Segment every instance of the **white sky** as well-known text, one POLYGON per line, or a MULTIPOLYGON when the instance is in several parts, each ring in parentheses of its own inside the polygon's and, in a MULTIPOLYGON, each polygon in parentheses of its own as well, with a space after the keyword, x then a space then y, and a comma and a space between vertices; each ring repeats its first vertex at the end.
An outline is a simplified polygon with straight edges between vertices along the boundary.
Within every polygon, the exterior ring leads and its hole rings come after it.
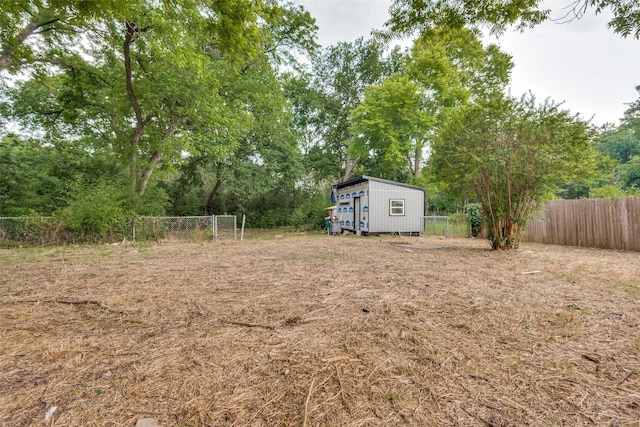
MULTIPOLYGON (((563 102, 566 108, 586 119, 593 119, 593 124, 616 123, 628 106, 624 105, 639 98, 634 86, 640 85, 640 40, 624 39, 607 28, 607 16, 595 16, 591 9, 583 19, 560 25, 553 22, 547 22, 533 29, 520 33, 509 31, 497 41, 502 50, 512 55, 515 65, 512 75, 511 91, 516 97, 530 90, 541 101, 548 97, 557 102, 563 102)), ((372 29, 381 29, 388 18, 388 10, 391 0, 296 0, 315 17, 319 28, 319 43, 326 46, 342 41, 352 41, 361 36, 368 38, 372 29)), ((552 17, 559 18, 564 15, 563 8, 572 0, 545 0, 543 7, 552 9, 552 17)))

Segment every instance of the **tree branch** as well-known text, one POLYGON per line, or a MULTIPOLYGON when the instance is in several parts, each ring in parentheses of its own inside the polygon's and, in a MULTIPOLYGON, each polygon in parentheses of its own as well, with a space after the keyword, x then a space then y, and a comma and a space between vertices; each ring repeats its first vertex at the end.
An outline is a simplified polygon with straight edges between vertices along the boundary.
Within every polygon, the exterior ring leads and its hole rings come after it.
POLYGON ((112 86, 111 82, 110 82, 105 78, 96 72, 91 70, 79 67, 67 61, 58 59, 51 60, 38 60, 34 62, 41 62, 68 68, 71 70, 83 72, 87 74, 95 77, 110 87, 112 86))
POLYGON ((125 71, 125 85, 127 94, 135 115, 137 124, 139 127, 144 121, 142 111, 133 89, 132 78, 131 47, 135 33, 136 35, 137 29, 135 23, 126 20, 125 24, 126 32, 123 47, 123 51, 125 71))
POLYGON ((149 161, 149 166, 146 168, 141 177, 142 179, 140 186, 140 188, 138 192, 139 196, 143 196, 146 190, 149 181, 155 167, 163 155, 163 151, 159 150, 154 152, 149 161))
POLYGON ((17 36, 14 43, 8 44, 6 46, 0 53, 0 71, 8 68, 12 65, 13 58, 16 53, 18 47, 25 43, 26 40, 31 36, 37 33, 39 29, 45 26, 59 21, 59 17, 54 19, 39 23, 35 22, 31 22, 26 26, 23 29, 17 36))

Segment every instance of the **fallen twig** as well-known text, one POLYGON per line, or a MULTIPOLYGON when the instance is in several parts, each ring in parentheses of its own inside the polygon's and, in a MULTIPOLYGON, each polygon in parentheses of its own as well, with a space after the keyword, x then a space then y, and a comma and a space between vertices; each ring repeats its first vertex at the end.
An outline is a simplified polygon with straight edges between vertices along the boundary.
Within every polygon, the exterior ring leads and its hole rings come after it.
POLYGON ((271 330, 275 330, 275 326, 259 324, 252 323, 238 322, 226 322, 226 323, 239 326, 250 327, 255 327, 267 329, 271 330))
POLYGON ((460 377, 466 379, 470 379, 481 380, 487 382, 490 380, 484 377, 468 374, 461 374, 460 377))
POLYGON ((310 385, 308 394, 306 398, 304 410, 304 416, 303 427, 307 427, 308 423, 308 408, 310 399, 314 389, 313 387, 315 382, 315 376, 312 380, 310 385))
POLYGON ((632 371, 633 372, 629 372, 626 377, 617 384, 617 386, 619 386, 623 383, 629 378, 633 375, 634 372, 632 371))
POLYGON ((336 374, 340 388, 340 393, 342 400, 348 411, 351 415, 352 411, 351 407, 347 399, 344 390, 343 384, 340 375, 339 370, 339 366, 335 365, 336 374))
POLYGON ((597 364, 599 364, 600 363, 599 359, 593 356, 585 354, 580 355, 585 359, 597 364))
POLYGON ((538 274, 542 272, 539 270, 532 270, 534 271, 529 271, 521 272, 520 275, 527 275, 538 274))
POLYGON ((126 314, 127 312, 120 310, 114 308, 95 300, 81 300, 59 299, 28 299, 24 300, 17 300, 12 302, 17 303, 53 303, 75 305, 95 305, 104 310, 117 313, 126 314))
POLYGON ((327 363, 339 362, 343 361, 356 362, 361 362, 361 360, 356 358, 351 358, 347 356, 333 356, 335 357, 328 358, 324 358, 323 357, 322 362, 327 363))

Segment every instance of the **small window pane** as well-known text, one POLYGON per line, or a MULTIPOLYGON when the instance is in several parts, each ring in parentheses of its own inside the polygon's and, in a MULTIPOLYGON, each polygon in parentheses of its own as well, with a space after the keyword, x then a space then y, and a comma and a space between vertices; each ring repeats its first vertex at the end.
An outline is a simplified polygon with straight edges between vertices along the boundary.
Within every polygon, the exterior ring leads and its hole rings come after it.
POLYGON ((401 199, 391 199, 390 202, 390 215, 395 216, 403 216, 404 214, 404 203, 405 201, 401 199))

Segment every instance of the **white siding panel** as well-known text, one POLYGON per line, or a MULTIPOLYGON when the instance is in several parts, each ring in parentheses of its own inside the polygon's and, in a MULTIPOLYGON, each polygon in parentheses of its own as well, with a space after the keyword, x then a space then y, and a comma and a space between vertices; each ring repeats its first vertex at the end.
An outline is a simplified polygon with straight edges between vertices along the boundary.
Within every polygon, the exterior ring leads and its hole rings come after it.
POLYGON ((420 232, 422 225, 421 218, 424 214, 424 192, 420 190, 414 189, 382 182, 369 181, 370 219, 369 232, 375 233, 396 232, 420 232), (405 200, 405 216, 390 216, 389 203, 390 199, 401 199, 405 200))

